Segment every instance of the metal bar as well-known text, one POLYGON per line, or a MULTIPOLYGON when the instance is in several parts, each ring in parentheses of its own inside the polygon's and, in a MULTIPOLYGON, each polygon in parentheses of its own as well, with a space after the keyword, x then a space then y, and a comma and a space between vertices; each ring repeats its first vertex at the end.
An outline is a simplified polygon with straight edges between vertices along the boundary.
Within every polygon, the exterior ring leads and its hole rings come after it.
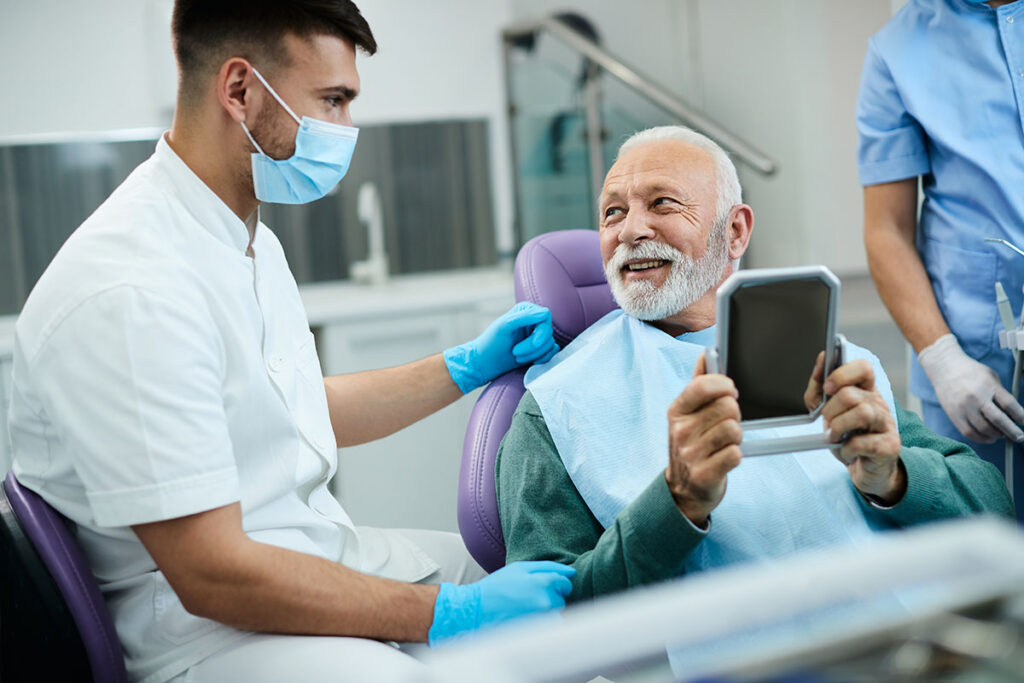
POLYGON ((599 225, 599 209, 597 205, 603 188, 605 169, 603 146, 603 124, 600 105, 601 91, 597 67, 591 63, 588 69, 588 74, 584 92, 585 104, 586 128, 591 196, 591 209, 595 216, 594 226, 599 225))
POLYGON ((544 31, 591 60, 636 92, 684 123, 713 139, 738 160, 763 175, 772 175, 777 169, 776 162, 736 135, 714 123, 701 113, 666 92, 655 80, 636 69, 625 64, 622 60, 554 18, 546 18, 537 21, 515 25, 502 32, 506 45, 523 35, 544 31))
POLYGON ((509 152, 512 169, 513 213, 512 218, 513 240, 513 252, 508 254, 499 254, 499 258, 513 260, 520 246, 524 243, 521 206, 522 199, 521 194, 519 159, 516 146, 516 124, 517 115, 512 78, 512 45, 508 42, 503 40, 503 62, 508 133, 509 152))

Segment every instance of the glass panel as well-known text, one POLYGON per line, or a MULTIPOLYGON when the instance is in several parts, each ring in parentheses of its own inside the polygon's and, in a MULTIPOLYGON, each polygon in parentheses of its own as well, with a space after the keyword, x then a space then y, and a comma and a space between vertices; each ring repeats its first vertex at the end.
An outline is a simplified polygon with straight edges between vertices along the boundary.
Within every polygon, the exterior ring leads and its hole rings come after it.
POLYGON ((581 85, 573 67, 579 68, 580 60, 551 41, 542 38, 531 55, 517 49, 513 52, 510 67, 510 87, 513 99, 511 125, 517 189, 517 211, 520 245, 535 236, 552 230, 594 228, 585 133, 586 129, 581 85))
MULTIPOLYGON (((595 190, 592 186, 587 137, 586 104, 586 59, 550 36, 541 35, 532 42, 512 50, 509 66, 512 138, 517 188, 517 217, 520 245, 538 234, 554 230, 596 228, 597 220, 595 190)), ((600 89, 599 106, 603 136, 600 176, 609 168, 621 143, 636 130, 672 123, 673 119, 637 93, 607 74, 601 72, 598 78, 600 89)))

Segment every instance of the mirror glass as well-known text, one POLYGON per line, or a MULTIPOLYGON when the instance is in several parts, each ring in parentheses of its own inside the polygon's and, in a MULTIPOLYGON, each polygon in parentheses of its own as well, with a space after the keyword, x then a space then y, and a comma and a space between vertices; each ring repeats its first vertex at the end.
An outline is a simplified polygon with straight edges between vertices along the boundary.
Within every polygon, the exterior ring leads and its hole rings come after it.
POLYGON ((730 301, 727 371, 736 384, 743 421, 749 420, 804 415, 810 412, 804 402, 804 394, 819 353, 827 348, 830 289, 819 279, 805 279, 743 285, 733 292, 730 301))

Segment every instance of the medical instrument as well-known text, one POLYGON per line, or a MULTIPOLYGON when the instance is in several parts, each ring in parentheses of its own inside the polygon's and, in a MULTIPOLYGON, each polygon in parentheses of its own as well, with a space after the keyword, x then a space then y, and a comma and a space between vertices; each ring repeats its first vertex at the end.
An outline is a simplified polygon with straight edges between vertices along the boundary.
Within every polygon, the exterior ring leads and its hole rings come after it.
POLYGON ((533 613, 557 609, 565 606, 565 598, 572 590, 571 578, 577 573, 572 567, 551 561, 512 562, 475 583, 464 585, 442 583, 435 603, 434 620, 428 634, 430 644, 435 645, 458 635, 474 631, 481 627, 533 613))
POLYGON ((463 393, 468 393, 513 369, 525 364, 546 362, 560 349, 554 340, 550 310, 529 302, 520 302, 492 323, 482 334, 472 341, 445 350, 443 355, 451 377, 463 393))
POLYGON ((995 287, 997 307, 1003 324, 1005 329, 1009 331, 1015 328, 1012 311, 1009 301, 1004 288, 1001 282, 995 281, 995 287))
POLYGON ((999 238, 995 238, 985 237, 984 241, 1000 243, 1006 246, 1016 252, 1022 256, 1024 256, 1024 250, 1022 250, 1010 242, 1004 239, 999 238))
MULTIPOLYGON (((1024 340, 1020 337, 1024 328, 1024 307, 1022 307, 1019 323, 1015 326, 1013 313, 1009 301, 1002 283, 997 281, 995 285, 997 306, 1005 329, 999 333, 1000 347, 1011 350, 1014 361, 1013 373, 1011 383, 1011 396, 1019 402, 1020 390, 1021 362, 1021 350, 1024 346, 1024 340)), ((1004 450, 1005 466, 1005 479, 1012 500, 1014 496, 1014 444, 1010 439, 1006 439, 1004 450)), ((985 241, 999 243, 1011 249, 1023 257, 1024 251, 1005 239, 995 238, 984 238, 985 241)))
MULTIPOLYGON (((997 305, 1007 336, 1016 330, 1011 306, 1001 282, 997 281, 995 285, 997 305)), ((1005 468, 1005 478, 1012 500, 1014 496, 1014 480, 1013 443, 1007 438, 1004 446, 1005 468)), ((1011 393, 1019 402, 1019 390, 1021 353, 1019 349, 1013 349, 1014 368, 1011 384, 1011 393)), ((1024 311, 1022 311, 1021 325, 1024 326, 1024 311)))
MULTIPOLYGON (((807 267, 745 270, 735 273, 717 290, 717 347, 707 349, 706 358, 708 372, 720 372, 732 378, 738 390, 743 432, 811 423, 817 419, 825 403, 825 396, 813 407, 806 406, 804 395, 818 355, 825 352, 825 377, 841 363, 843 340, 837 333, 840 281, 824 266, 807 267)), ((823 448, 840 448, 824 432, 787 437, 745 440, 741 448, 745 456, 784 453, 823 448)))

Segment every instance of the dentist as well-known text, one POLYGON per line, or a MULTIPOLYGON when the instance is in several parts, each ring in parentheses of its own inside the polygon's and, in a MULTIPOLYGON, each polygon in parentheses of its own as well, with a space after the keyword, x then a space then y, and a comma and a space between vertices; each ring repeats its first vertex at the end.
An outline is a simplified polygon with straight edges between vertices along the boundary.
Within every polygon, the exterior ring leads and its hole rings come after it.
POLYGON ((179 69, 178 103, 172 128, 140 166, 66 242, 30 295, 17 324, 11 427, 15 475, 71 521, 113 615, 132 681, 393 680, 420 665, 385 641, 440 641, 487 624, 563 605, 574 570, 552 562, 518 563, 485 578, 454 533, 357 527, 327 489, 337 469, 337 448, 381 438, 423 418, 515 366, 548 359, 556 350, 546 309, 517 305, 472 342, 400 367, 324 379, 297 287, 276 236, 258 220, 259 202, 305 203, 320 198, 344 177, 357 139, 348 108, 360 89, 355 50, 373 54, 377 45, 364 18, 349 0, 177 0, 172 30, 179 69))

